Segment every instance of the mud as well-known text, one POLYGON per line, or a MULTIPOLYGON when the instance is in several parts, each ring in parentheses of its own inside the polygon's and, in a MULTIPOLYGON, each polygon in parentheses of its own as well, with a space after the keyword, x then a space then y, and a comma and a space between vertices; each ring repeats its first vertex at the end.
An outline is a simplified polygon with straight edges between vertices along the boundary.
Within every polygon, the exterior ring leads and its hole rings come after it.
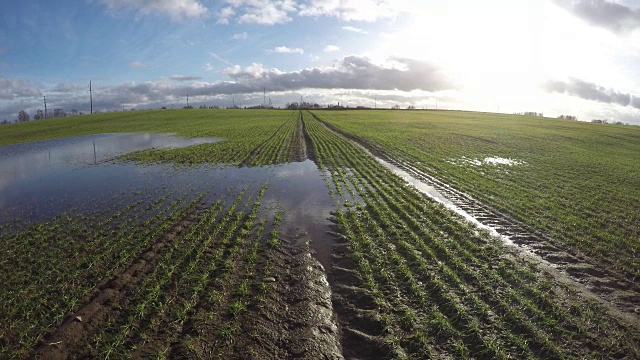
POLYGON ((502 239, 516 258, 539 265, 558 283, 577 291, 587 298, 598 302, 605 306, 611 314, 640 329, 640 286, 598 259, 593 258, 573 248, 569 248, 560 241, 530 228, 509 215, 496 210, 455 189, 447 184, 399 159, 392 157, 382 149, 360 138, 347 133, 323 121, 312 114, 316 120, 320 121, 327 129, 343 136, 367 151, 382 164, 403 178, 420 191, 479 227, 502 239))
POLYGON ((304 124, 302 120, 302 114, 300 113, 297 120, 296 125, 296 130, 293 137, 292 141, 290 159, 294 162, 300 162, 305 160, 309 158, 308 154, 306 137, 306 133, 304 129, 304 124))
POLYGON ((333 266, 330 272, 329 280, 332 285, 333 294, 332 299, 334 308, 336 312, 341 330, 341 339, 344 357, 348 359, 387 359, 396 357, 393 351, 384 340, 385 327, 380 318, 378 307, 369 291, 358 275, 355 264, 345 253, 346 239, 336 235, 336 244, 333 259, 333 266))
POLYGON ((283 237, 283 247, 277 251, 271 251, 267 256, 274 265, 273 282, 268 284, 271 289, 264 303, 248 312, 242 321, 242 334, 254 334, 254 336, 244 336, 235 340, 235 344, 226 351, 220 354, 222 358, 237 359, 343 359, 338 327, 331 300, 331 291, 322 265, 311 256, 308 236, 303 233, 283 237))
POLYGON ((104 284, 99 284, 94 292, 85 299, 79 301, 83 306, 66 317, 62 324, 45 337, 35 352, 34 357, 41 359, 68 359, 73 354, 83 353, 86 349, 86 342, 97 334, 105 324, 105 320, 120 307, 126 306, 127 296, 147 274, 154 270, 154 266, 162 252, 174 238, 185 235, 190 225, 195 224, 198 207, 195 206, 187 210, 184 216, 173 224, 170 228, 139 255, 133 261, 128 267, 104 284))

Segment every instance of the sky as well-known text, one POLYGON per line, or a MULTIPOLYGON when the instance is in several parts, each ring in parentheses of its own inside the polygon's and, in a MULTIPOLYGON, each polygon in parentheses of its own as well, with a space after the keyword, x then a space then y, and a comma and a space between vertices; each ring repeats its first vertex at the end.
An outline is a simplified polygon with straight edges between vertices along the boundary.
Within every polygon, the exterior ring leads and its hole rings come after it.
POLYGON ((471 110, 502 113, 537 112, 546 116, 575 115, 580 120, 604 119, 640 125, 640 0, 216 0, 24 0, 3 2, 0 13, 0 119, 14 120, 21 109, 33 116, 43 105, 45 95, 48 109, 59 108, 90 112, 88 85, 91 80, 94 112, 186 106, 187 98, 192 106, 252 106, 262 104, 264 89, 275 107, 298 101, 349 106, 405 107, 471 110))

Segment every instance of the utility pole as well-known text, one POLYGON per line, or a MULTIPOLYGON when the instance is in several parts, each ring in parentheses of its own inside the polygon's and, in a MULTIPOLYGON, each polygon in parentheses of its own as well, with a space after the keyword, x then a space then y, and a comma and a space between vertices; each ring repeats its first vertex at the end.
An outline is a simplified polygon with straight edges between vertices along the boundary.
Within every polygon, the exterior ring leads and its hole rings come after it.
POLYGON ((45 120, 47 117, 47 109, 46 100, 46 96, 43 96, 44 105, 45 111, 45 120))
POLYGON ((232 105, 233 103, 232 108, 235 109, 235 96, 233 96, 232 99, 232 105))
POLYGON ((263 108, 266 108, 266 86, 263 91, 263 108))
POLYGON ((90 99, 90 112, 92 115, 92 87, 91 80, 89 85, 90 99))
POLYGON ((187 108, 189 108, 189 96, 187 93, 187 108))

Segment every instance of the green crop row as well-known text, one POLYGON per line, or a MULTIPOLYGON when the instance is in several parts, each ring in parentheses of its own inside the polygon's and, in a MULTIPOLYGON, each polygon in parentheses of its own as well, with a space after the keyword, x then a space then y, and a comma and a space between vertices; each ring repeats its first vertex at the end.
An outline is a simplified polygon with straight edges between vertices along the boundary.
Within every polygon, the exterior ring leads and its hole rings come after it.
POLYGON ((585 346, 599 346, 603 354, 617 353, 636 354, 640 351, 634 341, 639 334, 626 335, 613 320, 606 323, 611 332, 606 341, 595 323, 606 315, 578 299, 571 305, 551 285, 537 276, 534 271, 517 263, 503 252, 501 243, 478 231, 433 201, 405 185, 404 181, 392 174, 370 156, 341 136, 329 130, 308 114, 304 119, 306 128, 312 140, 318 162, 331 171, 333 188, 348 187, 356 191, 360 201, 336 212, 336 221, 348 242, 348 256, 352 257, 366 289, 373 294, 387 333, 384 339, 396 353, 419 357, 449 354, 457 358, 502 358, 517 357, 540 358, 562 358, 582 356, 585 346), (607 341, 618 343, 621 337, 625 338, 622 351, 607 341))
POLYGON ((550 236, 616 267, 632 277, 640 276, 640 263, 637 255, 640 251, 640 212, 636 211, 640 206, 640 167, 637 159, 640 152, 640 131, 637 127, 603 126, 578 122, 505 115, 452 112, 421 111, 411 112, 386 111, 366 112, 351 111, 347 112, 315 112, 325 121, 384 150, 391 155, 473 197, 497 210, 508 214, 536 231, 550 236), (516 160, 513 165, 493 164, 484 160, 493 157, 516 160))

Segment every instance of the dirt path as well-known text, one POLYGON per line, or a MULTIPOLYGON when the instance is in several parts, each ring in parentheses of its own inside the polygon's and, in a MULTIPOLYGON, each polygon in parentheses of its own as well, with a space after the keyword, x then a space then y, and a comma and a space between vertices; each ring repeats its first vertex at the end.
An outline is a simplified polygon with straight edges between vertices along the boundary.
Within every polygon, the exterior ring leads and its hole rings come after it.
MULTIPOLYGON (((317 120, 329 130, 348 139, 353 143, 365 149, 373 156, 402 170, 413 178, 434 189, 452 205, 470 216, 485 227, 492 229, 507 243, 514 245, 509 247, 513 256, 523 261, 536 263, 558 284, 577 292, 589 299, 597 301, 606 307, 611 314, 640 329, 640 286, 596 259, 588 256, 575 249, 570 249, 560 241, 530 228, 507 214, 499 212, 442 182, 430 175, 419 170, 398 158, 394 158, 382 149, 361 138, 345 132, 311 114, 317 120)), ((441 198, 436 201, 443 202, 441 198)))

